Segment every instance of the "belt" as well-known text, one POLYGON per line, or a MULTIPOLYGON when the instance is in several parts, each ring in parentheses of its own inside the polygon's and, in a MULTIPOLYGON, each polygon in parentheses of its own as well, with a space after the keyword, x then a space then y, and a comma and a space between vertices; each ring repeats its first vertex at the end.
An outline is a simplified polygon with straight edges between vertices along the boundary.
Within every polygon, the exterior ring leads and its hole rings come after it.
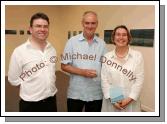
POLYGON ((37 102, 46 102, 54 100, 56 98, 55 94, 54 96, 49 97, 41 100, 37 102))
POLYGON ((23 101, 25 100, 21 99, 22 102, 31 103, 35 103, 48 102, 54 100, 56 100, 56 95, 52 96, 41 100, 39 101, 23 101))

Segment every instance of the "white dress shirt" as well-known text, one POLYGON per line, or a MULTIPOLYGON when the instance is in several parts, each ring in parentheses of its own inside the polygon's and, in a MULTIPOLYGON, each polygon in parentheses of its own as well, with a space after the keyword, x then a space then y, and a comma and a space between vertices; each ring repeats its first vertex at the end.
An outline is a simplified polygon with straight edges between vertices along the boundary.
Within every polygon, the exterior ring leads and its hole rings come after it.
POLYGON ((33 47, 29 40, 28 39, 25 43, 17 47, 14 51, 11 57, 9 68, 8 77, 9 82, 13 85, 16 86, 20 85, 20 96, 23 100, 28 101, 38 101, 46 98, 52 96, 54 96, 57 91, 57 89, 55 85, 56 77, 55 73, 56 69, 55 65, 56 51, 53 47, 48 41, 46 46, 43 52, 42 51, 38 49, 33 47))
POLYGON ((110 87, 113 86, 117 86, 122 88, 123 94, 125 98, 128 97, 132 98, 134 101, 129 104, 126 109, 122 110, 123 111, 140 111, 140 106, 139 99, 138 99, 141 92, 142 87, 144 78, 144 62, 142 54, 138 51, 132 50, 130 47, 127 55, 123 60, 119 60, 116 55, 114 50, 106 54, 105 55, 103 59, 102 69, 101 71, 102 85, 102 89, 104 96, 102 111, 118 111, 112 105, 109 100, 110 96, 110 87))

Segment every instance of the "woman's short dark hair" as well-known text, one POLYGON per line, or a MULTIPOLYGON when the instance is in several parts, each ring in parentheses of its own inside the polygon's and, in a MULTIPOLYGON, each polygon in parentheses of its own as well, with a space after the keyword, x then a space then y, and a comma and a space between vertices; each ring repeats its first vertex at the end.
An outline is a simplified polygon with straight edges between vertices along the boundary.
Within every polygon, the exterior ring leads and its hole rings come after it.
POLYGON ((125 25, 120 25, 116 27, 115 27, 112 33, 112 41, 115 45, 114 40, 116 31, 118 28, 122 28, 126 30, 127 32, 128 40, 128 44, 129 44, 132 38, 132 37, 129 30, 128 29, 125 25))
POLYGON ((36 19, 40 19, 40 18, 45 20, 49 23, 48 24, 50 23, 49 20, 48 16, 46 14, 39 12, 35 14, 31 17, 30 23, 30 27, 32 27, 34 19, 35 20, 36 19))

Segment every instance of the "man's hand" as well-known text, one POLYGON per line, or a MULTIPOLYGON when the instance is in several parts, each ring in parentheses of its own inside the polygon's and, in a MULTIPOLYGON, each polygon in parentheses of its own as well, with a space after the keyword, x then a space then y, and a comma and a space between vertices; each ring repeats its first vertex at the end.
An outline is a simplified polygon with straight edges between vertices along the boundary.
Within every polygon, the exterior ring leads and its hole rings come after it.
POLYGON ((75 67, 69 64, 61 64, 61 68, 62 70, 67 72, 70 73, 82 76, 89 78, 92 78, 97 77, 97 73, 96 70, 90 69, 83 69, 75 67))
POLYGON ((83 76, 86 77, 93 78, 97 76, 96 71, 97 70, 88 69, 84 69, 82 70, 83 72, 83 76))

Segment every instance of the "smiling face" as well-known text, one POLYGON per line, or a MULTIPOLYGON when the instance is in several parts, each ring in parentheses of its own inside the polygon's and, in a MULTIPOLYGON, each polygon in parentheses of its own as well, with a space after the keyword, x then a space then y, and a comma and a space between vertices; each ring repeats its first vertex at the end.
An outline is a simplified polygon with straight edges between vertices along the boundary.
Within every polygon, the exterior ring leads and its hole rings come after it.
POLYGON ((90 37, 94 36, 94 34, 96 30, 98 24, 97 17, 95 14, 91 13, 86 13, 88 14, 84 15, 82 22, 83 30, 83 32, 86 37, 90 37))
POLYGON ((33 20, 32 25, 29 29, 32 37, 32 40, 36 41, 45 42, 49 34, 49 25, 47 21, 41 18, 40 18, 33 20))
POLYGON ((128 40, 128 36, 127 31, 123 28, 120 28, 116 29, 114 39, 114 43, 117 44, 115 45, 120 47, 123 46, 127 46, 129 41, 128 40))

